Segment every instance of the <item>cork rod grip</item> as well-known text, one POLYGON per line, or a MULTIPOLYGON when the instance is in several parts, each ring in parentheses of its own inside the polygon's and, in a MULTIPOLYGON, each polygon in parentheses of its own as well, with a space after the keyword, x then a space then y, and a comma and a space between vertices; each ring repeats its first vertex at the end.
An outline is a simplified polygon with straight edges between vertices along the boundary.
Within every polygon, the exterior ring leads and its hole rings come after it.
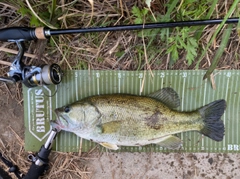
POLYGON ((46 39, 45 32, 44 31, 44 27, 39 27, 35 29, 35 34, 37 39, 46 39))

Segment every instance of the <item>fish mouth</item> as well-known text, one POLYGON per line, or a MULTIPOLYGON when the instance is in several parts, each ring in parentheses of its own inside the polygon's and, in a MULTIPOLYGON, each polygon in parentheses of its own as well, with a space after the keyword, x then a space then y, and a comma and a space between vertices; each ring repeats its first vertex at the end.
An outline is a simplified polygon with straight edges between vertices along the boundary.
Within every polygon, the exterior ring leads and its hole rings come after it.
POLYGON ((50 123, 52 127, 53 128, 57 130, 57 131, 61 131, 60 130, 65 128, 67 126, 65 125, 69 123, 68 122, 62 114, 56 109, 54 111, 57 118, 56 120, 51 120, 50 123))

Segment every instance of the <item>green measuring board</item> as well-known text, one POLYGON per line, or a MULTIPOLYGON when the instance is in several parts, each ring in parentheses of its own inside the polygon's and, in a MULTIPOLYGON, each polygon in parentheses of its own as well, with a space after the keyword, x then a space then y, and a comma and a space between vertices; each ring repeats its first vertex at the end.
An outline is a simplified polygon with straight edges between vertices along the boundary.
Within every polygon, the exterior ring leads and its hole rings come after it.
MULTIPOLYGON (((240 152, 239 119, 240 121, 240 81, 239 79, 240 71, 234 70, 215 71, 214 76, 217 90, 213 90, 209 81, 202 79, 205 72, 201 70, 181 71, 175 70, 167 71, 99 71, 75 70, 77 71, 65 71, 62 83, 57 86, 53 85, 28 89, 25 86, 23 90, 24 95, 25 133, 25 150, 38 151, 47 138, 51 130, 49 121, 55 119, 54 109, 76 101, 88 96, 105 94, 120 93, 124 93, 140 95, 146 95, 164 87, 172 87, 179 95, 181 99, 181 106, 176 110, 185 111, 189 111, 194 110, 217 99, 225 99, 227 102, 227 108, 222 118, 225 125, 225 136, 223 142, 216 142, 204 136, 197 132, 185 132, 177 134, 183 141, 183 148, 179 151, 186 152, 240 152)), ((57 137, 53 148, 58 151, 68 152, 83 151, 88 151, 95 147, 102 147, 92 142, 81 139, 72 133, 61 131, 57 137)), ((141 147, 123 147, 118 151, 141 152, 168 152, 172 151, 155 145, 149 145, 141 147)))

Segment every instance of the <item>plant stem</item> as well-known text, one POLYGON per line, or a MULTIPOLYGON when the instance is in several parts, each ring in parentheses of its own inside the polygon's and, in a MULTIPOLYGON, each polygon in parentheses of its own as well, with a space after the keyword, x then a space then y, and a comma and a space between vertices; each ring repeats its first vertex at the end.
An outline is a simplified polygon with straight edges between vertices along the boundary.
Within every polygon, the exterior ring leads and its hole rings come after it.
POLYGON ((49 21, 51 22, 55 14, 56 6, 56 0, 52 0, 51 12, 49 21))
POLYGON ((227 29, 224 32, 222 36, 221 43, 216 53, 215 53, 213 61, 211 65, 207 71, 203 78, 203 80, 207 78, 209 79, 211 74, 215 69, 223 53, 225 48, 227 45, 229 41, 230 35, 232 31, 233 25, 231 25, 233 24, 229 25, 227 29))
POLYGON ((199 65, 201 61, 204 57, 211 44, 212 44, 214 40, 222 28, 225 24, 225 23, 229 17, 233 12, 236 8, 239 2, 239 0, 234 0, 234 1, 228 12, 219 26, 213 35, 211 39, 208 43, 206 48, 205 49, 202 53, 196 65, 197 70, 199 67, 199 65))
MULTIPOLYGON (((216 5, 218 2, 218 0, 214 0, 209 10, 209 11, 206 16, 206 19, 210 19, 210 17, 211 17, 213 12, 214 12, 216 5)), ((201 27, 200 30, 201 31, 196 34, 196 39, 199 40, 205 27, 201 27)))

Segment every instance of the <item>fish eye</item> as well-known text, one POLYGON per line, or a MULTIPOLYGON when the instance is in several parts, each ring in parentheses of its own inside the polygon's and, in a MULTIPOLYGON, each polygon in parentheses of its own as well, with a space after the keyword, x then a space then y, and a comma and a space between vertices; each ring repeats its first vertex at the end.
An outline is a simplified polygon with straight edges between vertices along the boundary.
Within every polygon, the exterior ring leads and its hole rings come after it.
POLYGON ((67 113, 70 111, 70 107, 68 106, 67 105, 64 109, 64 112, 67 113))

